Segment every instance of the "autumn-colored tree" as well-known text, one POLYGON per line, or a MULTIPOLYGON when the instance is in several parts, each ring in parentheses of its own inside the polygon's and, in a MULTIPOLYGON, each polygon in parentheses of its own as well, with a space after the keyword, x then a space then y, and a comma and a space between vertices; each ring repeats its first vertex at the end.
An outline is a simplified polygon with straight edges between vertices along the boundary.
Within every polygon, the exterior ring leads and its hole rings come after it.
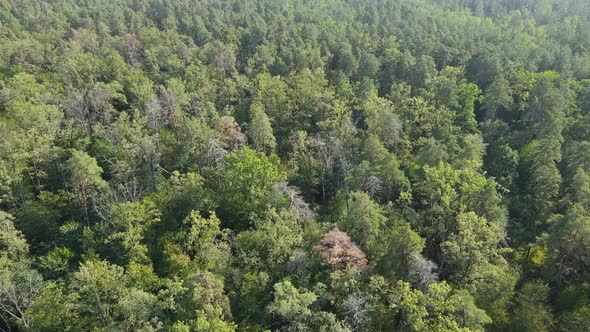
POLYGON ((245 134, 243 134, 240 127, 234 118, 230 116, 222 116, 218 121, 215 128, 218 134, 220 141, 224 144, 226 148, 233 150, 238 149, 242 147, 247 143, 247 139, 245 134))
POLYGON ((356 244, 352 242, 350 237, 344 232, 340 230, 336 227, 327 233, 325 235, 321 240, 319 245, 314 246, 314 250, 323 257, 323 264, 329 266, 333 269, 340 269, 345 268, 349 265, 362 269, 366 268, 368 263, 367 259, 364 253, 356 244))

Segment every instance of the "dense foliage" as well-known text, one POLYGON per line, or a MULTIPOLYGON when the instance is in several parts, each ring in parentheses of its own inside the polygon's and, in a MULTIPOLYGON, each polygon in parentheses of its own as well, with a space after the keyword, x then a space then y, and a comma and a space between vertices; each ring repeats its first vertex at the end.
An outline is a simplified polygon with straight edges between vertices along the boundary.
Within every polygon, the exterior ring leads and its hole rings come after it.
POLYGON ((586 0, 196 0, 88 0, 0 0, 0 331, 588 331, 590 327, 590 9, 586 0))

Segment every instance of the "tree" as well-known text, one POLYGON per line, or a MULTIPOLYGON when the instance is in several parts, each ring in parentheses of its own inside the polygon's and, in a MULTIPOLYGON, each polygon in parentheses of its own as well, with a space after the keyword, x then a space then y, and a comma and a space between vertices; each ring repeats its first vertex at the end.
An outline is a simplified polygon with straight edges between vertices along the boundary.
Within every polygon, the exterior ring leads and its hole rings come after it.
POLYGON ((400 163, 394 154, 389 152, 383 145, 376 136, 370 135, 364 143, 362 153, 362 157, 364 162, 360 164, 357 170, 359 174, 355 174, 357 181, 362 179, 364 182, 360 187, 366 191, 373 197, 382 202, 394 201, 403 201, 403 197, 409 195, 410 185, 409 181, 401 169, 400 163), (366 161, 367 171, 363 170, 366 161), (374 176, 374 180, 370 179, 374 176))
POLYGON ((288 143, 289 134, 292 130, 293 120, 292 107, 289 102, 289 98, 287 94, 288 86, 280 76, 273 76, 264 72, 256 75, 256 86, 252 103, 251 109, 258 110, 258 108, 268 116, 270 122, 273 126, 273 131, 276 136, 277 146, 279 153, 284 152, 288 143))
POLYGON ((89 202, 94 196, 98 192, 106 186, 106 182, 102 178, 102 169, 94 158, 90 156, 84 151, 74 150, 68 162, 68 167, 70 171, 70 179, 75 191, 80 195, 80 198, 84 220, 87 226, 90 226, 89 202))
POLYGON ((2 232, 0 232, 0 250, 2 250, 2 256, 8 259, 16 261, 26 258, 29 253, 29 247, 21 232, 14 227, 14 217, 6 212, 0 211, 0 225, 2 232))
POLYGON ((44 178, 48 175, 45 163, 53 159, 53 144, 58 135, 60 123, 64 116, 51 101, 51 93, 46 85, 38 83, 33 75, 25 73, 20 73, 10 78, 0 91, 0 111, 2 115, 0 119, 0 129, 2 133, 0 137, 0 143, 3 147, 0 153, 0 172, 4 173, 0 178, 0 187, 3 191, 2 196, 4 203, 13 204, 15 199, 24 194, 26 180, 25 175, 27 175, 37 194, 43 189, 44 178))
POLYGON ((519 153, 506 144, 489 144, 484 157, 484 167, 487 172, 497 180, 499 184, 506 188, 511 188, 517 173, 519 162, 519 153))
POLYGON ((514 311, 513 328, 520 331, 550 331, 553 322, 551 313, 547 304, 549 289, 545 284, 540 281, 528 281, 521 289, 516 300, 516 307, 514 311))
POLYGON ((209 272, 201 272, 188 276, 186 283, 186 291, 182 296, 183 299, 180 304, 179 313, 180 320, 188 323, 192 330, 199 331, 211 331, 231 332, 236 330, 235 324, 231 322, 232 318, 231 312, 229 306, 229 300, 224 292, 224 286, 223 279, 219 276, 209 272))
POLYGON ((229 262, 230 258, 229 247, 227 241, 227 233, 220 229, 221 222, 217 217, 214 212, 210 212, 209 218, 205 218, 195 211, 191 211, 190 215, 185 219, 185 223, 190 226, 186 239, 186 246, 192 258, 194 263, 199 270, 204 270, 221 271, 225 264, 229 262))
POLYGON ((306 227, 299 222, 296 215, 286 210, 276 210, 272 208, 260 215, 253 223, 253 228, 242 232, 236 236, 235 247, 237 264, 247 271, 263 271, 270 277, 276 280, 289 276, 295 281, 300 278, 302 282, 308 282, 310 263, 304 251, 304 240, 303 235, 306 227))
POLYGON ((100 253, 102 257, 108 258, 113 262, 123 265, 127 265, 132 262, 137 263, 146 264, 150 263, 149 250, 146 237, 150 232, 150 228, 160 222, 160 213, 152 202, 146 201, 142 202, 113 203, 103 215, 104 220, 100 222, 91 230, 85 231, 86 239, 84 245, 90 253, 100 253))
MULTIPOLYGON (((416 268, 414 259, 417 254, 423 250, 425 246, 425 240, 417 233, 412 229, 410 224, 402 220, 390 220, 387 224, 377 241, 380 245, 379 257, 375 257, 375 269, 381 274, 393 278, 410 278, 412 272, 418 271, 412 268, 416 268)), ((424 277, 423 271, 419 273, 424 277)))
POLYGON ((568 95, 567 86, 558 86, 559 75, 552 72, 545 72, 538 75, 536 83, 532 89, 527 111, 524 116, 524 118, 533 136, 546 143, 545 149, 548 158, 557 161, 561 161, 561 154, 560 147, 563 142, 563 138, 562 134, 568 95))
POLYGON ((333 107, 334 95, 332 89, 328 87, 328 82, 325 77, 325 73, 320 69, 313 70, 305 69, 293 75, 290 75, 286 81, 289 88, 288 93, 289 99, 293 104, 293 125, 292 130, 305 130, 311 133, 317 132, 317 124, 324 120, 333 107))
POLYGON ((44 284, 41 274, 31 267, 31 262, 29 259, 29 248, 21 232, 15 229, 13 222, 14 218, 10 215, 4 212, 0 211, 0 317, 3 321, 2 325, 9 329, 16 322, 26 328, 30 326, 31 319, 26 311, 32 304, 42 288, 44 284))
POLYGON ((112 265, 105 261, 90 261, 81 264, 79 269, 73 276, 72 286, 72 291, 78 293, 80 298, 80 304, 79 313, 95 324, 108 325, 114 323, 114 317, 116 313, 113 309, 123 294, 124 290, 123 280, 124 276, 124 269, 116 265, 112 265))
POLYGON ((176 168, 183 169, 188 169, 196 164, 200 167, 219 167, 222 163, 223 159, 228 152, 222 145, 222 143, 216 138, 217 134, 205 121, 193 118, 185 115, 176 131, 176 137, 179 142, 184 142, 171 151, 166 156, 170 163, 162 166, 168 169, 176 168))
POLYGON ((473 212, 461 213, 457 216, 456 233, 449 235, 448 240, 441 244, 444 257, 444 268, 448 271, 449 279, 462 286, 470 282, 474 273, 480 269, 484 269, 487 264, 502 260, 499 244, 505 237, 505 231, 500 225, 487 222, 485 218, 479 217, 473 212))
POLYGON ((516 206, 513 209, 524 223, 524 232, 534 236, 545 230, 547 221, 546 217, 552 213, 559 193, 559 189, 562 181, 561 175, 554 160, 551 159, 551 152, 545 149, 542 142, 538 140, 534 140, 523 148, 521 155, 520 173, 519 178, 521 194, 518 196, 522 199, 514 202, 516 206))
POLYGON ((383 231, 387 218, 384 216, 382 208, 370 198, 366 193, 358 192, 352 192, 345 206, 343 218, 339 224, 342 229, 350 235, 352 239, 368 252, 370 258, 375 258, 380 256, 382 246, 379 242, 380 236, 383 231))
POLYGON ((510 120, 508 116, 507 112, 512 110, 514 106, 513 93, 508 81, 504 77, 503 75, 499 75, 485 91, 485 101, 482 108, 485 110, 485 118, 492 120, 499 118, 499 119, 510 120))
POLYGON ((492 322, 483 310, 479 309, 473 302, 473 298, 467 291, 453 291, 449 285, 444 282, 431 284, 425 292, 417 290, 411 289, 408 284, 402 281, 398 281, 397 288, 399 299, 397 299, 397 311, 401 314, 400 327, 405 330, 414 331, 484 331, 484 326, 492 322))
POLYGON ((476 84, 470 83, 459 83, 458 101, 459 107, 456 121, 458 125, 464 132, 473 134, 478 132, 476 116, 475 115, 475 105, 484 101, 484 98, 481 94, 481 90, 476 84))
POLYGON ((492 82, 497 75, 500 69, 500 65, 499 60, 496 54, 490 50, 481 50, 473 55, 469 61, 465 69, 467 77, 483 89, 486 89, 492 82))
POLYGON ((152 191, 157 191, 157 172, 161 154, 158 148, 159 142, 159 137, 149 130, 149 119, 136 112, 122 113, 108 129, 104 135, 105 139, 111 146, 105 151, 97 155, 101 160, 102 164, 109 167, 112 178, 110 181, 118 196, 126 200, 138 200, 146 187, 151 187, 152 191))
POLYGON ((124 269, 119 266, 110 264, 105 261, 88 261, 81 264, 78 271, 73 273, 71 282, 66 288, 59 284, 53 284, 44 289, 40 297, 40 302, 35 303, 31 310, 32 314, 40 319, 35 326, 35 330, 87 329, 102 328, 122 330, 152 329, 159 325, 158 319, 164 306, 159 302, 157 296, 135 287, 128 287, 124 269), (59 303, 59 307, 53 307, 49 299, 53 297, 53 303, 59 303), (63 320, 52 316, 54 315, 62 315, 63 320), (69 308, 69 312, 63 312, 63 308, 69 308))
POLYGON ((229 116, 223 116, 218 120, 215 128, 218 134, 219 139, 223 143, 225 148, 229 150, 235 150, 239 149, 244 146, 247 142, 247 138, 241 131, 241 129, 233 117, 229 116))
POLYGON ((523 182, 524 196, 523 194, 522 219, 534 222, 529 228, 534 236, 546 229, 546 216, 550 215, 555 205, 562 179, 556 164, 562 160, 561 148, 564 138, 562 134, 564 126, 565 111, 567 92, 566 87, 556 88, 556 83, 558 75, 551 72, 539 74, 538 80, 531 92, 527 113, 524 118, 528 125, 529 130, 535 139, 525 146, 521 152, 522 160, 521 178, 523 182))
POLYGON ((268 305, 267 310, 278 318, 285 324, 287 324, 288 328, 287 330, 298 331, 304 329, 307 324, 307 320, 312 316, 312 312, 309 306, 315 302, 318 297, 312 292, 297 289, 289 280, 274 284, 274 301, 268 305))
POLYGON ((419 225, 420 231, 427 235, 427 241, 439 241, 457 230, 457 215, 462 212, 470 211, 486 219, 492 229, 500 229, 504 227, 506 212, 502 204, 500 195, 497 191, 495 180, 487 178, 474 168, 454 169, 450 164, 440 163, 432 167, 427 165, 423 169, 423 179, 414 186, 415 194, 421 205, 423 220, 419 225))
POLYGON ((319 244, 313 247, 314 249, 324 260, 323 264, 330 266, 333 269, 338 269, 345 268, 350 265, 362 270, 367 266, 368 262, 366 257, 360 248, 353 243, 348 235, 340 230, 336 227, 324 235, 319 244))
POLYGON ((31 322, 31 318, 26 311, 32 304, 42 288, 44 284, 41 274, 35 270, 31 268, 29 264, 21 262, 13 264, 8 264, 4 261, 0 261, 0 267, 3 271, 0 275, 0 316, 5 323, 9 326, 15 321, 22 325, 24 328, 28 328, 31 322))
POLYGON ((276 205, 287 209, 302 221, 308 221, 313 219, 317 216, 310 204, 304 200, 299 189, 297 187, 289 185, 286 181, 284 181, 277 184, 274 189, 274 200, 276 205))
POLYGON ((320 163, 314 154, 314 140, 304 131, 293 131, 289 137, 292 153, 291 152, 289 163, 296 173, 291 179, 292 183, 301 188, 304 196, 308 199, 312 199, 317 193, 318 182, 320 182, 320 178, 317 174, 321 171, 320 163))
POLYGON ((182 117, 182 107, 186 105, 188 100, 185 91, 185 87, 183 82, 173 77, 166 82, 166 88, 162 87, 159 99, 161 114, 161 119, 166 126, 173 128, 178 126, 182 117))
POLYGON ((59 282, 48 282, 41 290, 39 294, 31 306, 27 309, 26 313, 32 317, 29 327, 30 331, 40 332, 45 331, 54 331, 77 330, 82 329, 85 323, 74 309, 74 298, 77 294, 66 294, 65 286, 59 282))
POLYGON ((249 130, 249 135, 256 150, 261 151, 268 155, 273 152, 276 146, 276 142, 269 118, 263 110, 262 111, 258 105, 251 105, 251 120, 249 130))
POLYGON ((413 252, 411 256, 411 261, 409 269, 409 279, 413 286, 423 291, 428 288, 431 284, 438 282, 438 275, 435 271, 439 268, 435 263, 425 258, 417 252, 413 252))
POLYGON ((588 262, 583 258, 590 254, 588 250, 590 242, 590 216, 586 210, 580 205, 576 204, 564 215, 553 215, 550 220, 551 227, 546 238, 547 248, 547 266, 549 275, 557 281, 560 288, 561 288, 573 283, 583 283, 590 280, 590 274, 588 274, 588 262))
POLYGON ((576 309, 563 315, 562 316, 561 321, 562 331, 583 331, 589 329, 590 325, 587 319, 588 315, 590 315, 590 306, 586 305, 576 309))
POLYGON ((375 94, 371 94, 369 98, 364 104, 365 122, 368 128, 368 133, 376 136, 384 143, 387 148, 392 149, 398 148, 400 142, 402 130, 402 124, 398 117, 395 113, 393 103, 386 99, 377 97, 375 94))
POLYGON ((237 151, 234 151, 226 156, 225 161, 225 167, 220 174, 221 180, 218 193, 220 198, 221 204, 219 210, 219 214, 229 222, 233 227, 244 228, 251 213, 263 210, 266 204, 270 202, 273 186, 280 181, 284 179, 284 175, 274 163, 261 152, 257 152, 247 147, 237 151))

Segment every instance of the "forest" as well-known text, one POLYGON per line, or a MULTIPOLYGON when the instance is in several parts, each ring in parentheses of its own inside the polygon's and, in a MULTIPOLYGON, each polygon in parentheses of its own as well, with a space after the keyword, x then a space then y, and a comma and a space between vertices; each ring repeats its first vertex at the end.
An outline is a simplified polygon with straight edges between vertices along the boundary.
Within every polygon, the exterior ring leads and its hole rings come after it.
POLYGON ((279 331, 355 332, 360 331, 520 331, 541 332, 590 331, 590 6, 583 0, 0 0, 0 331, 161 331, 184 332, 279 331))

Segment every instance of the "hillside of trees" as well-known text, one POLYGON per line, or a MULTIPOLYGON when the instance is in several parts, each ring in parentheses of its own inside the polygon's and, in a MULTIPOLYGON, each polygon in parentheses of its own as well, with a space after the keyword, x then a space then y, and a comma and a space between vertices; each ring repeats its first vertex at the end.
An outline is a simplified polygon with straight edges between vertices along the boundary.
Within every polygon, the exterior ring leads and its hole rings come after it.
POLYGON ((0 0, 0 331, 313 331, 324 332, 389 331, 590 331, 590 6, 583 0, 0 0))

